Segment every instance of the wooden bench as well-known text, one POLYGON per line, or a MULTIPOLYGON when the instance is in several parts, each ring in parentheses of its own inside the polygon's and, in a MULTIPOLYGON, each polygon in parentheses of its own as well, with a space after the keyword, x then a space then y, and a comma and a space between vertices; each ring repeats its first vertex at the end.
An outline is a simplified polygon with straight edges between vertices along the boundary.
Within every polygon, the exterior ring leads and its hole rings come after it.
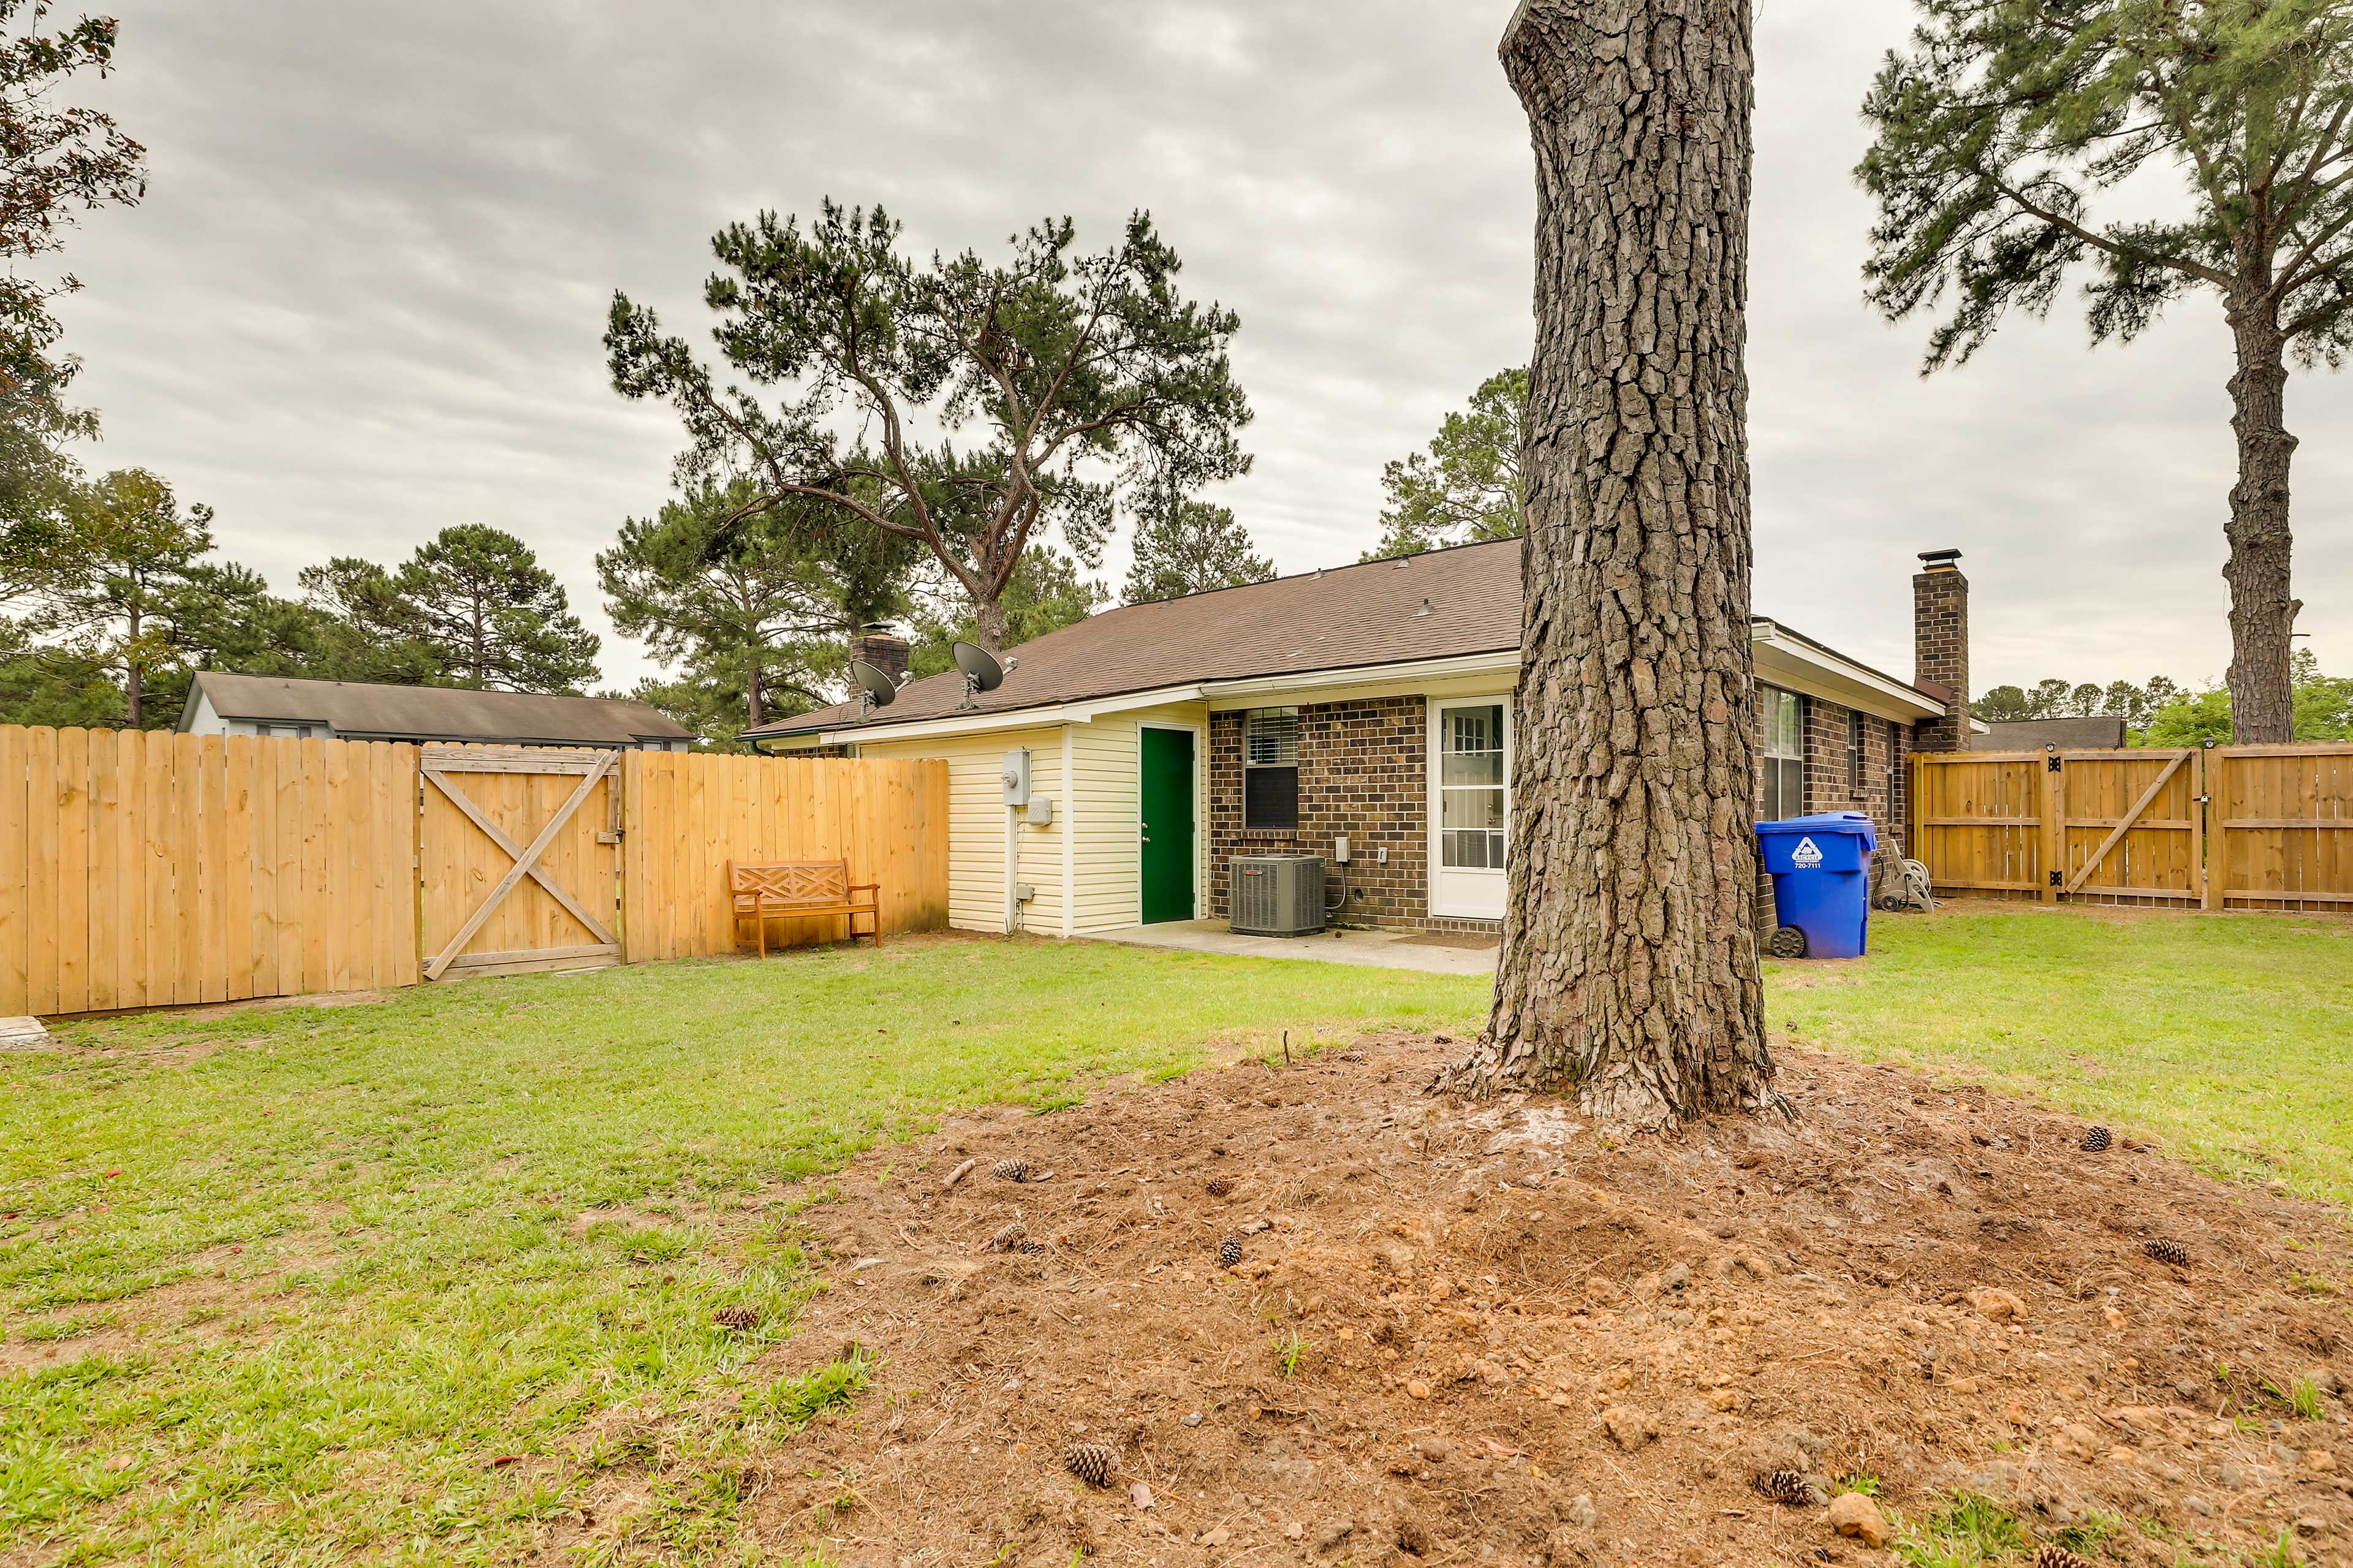
POLYGON ((740 929, 747 920, 755 929, 759 955, 765 957, 765 923, 776 919, 848 916, 849 940, 856 941, 856 918, 863 914, 873 921, 870 935, 880 948, 879 884, 851 884, 846 860, 756 864, 729 861, 726 866, 740 952, 740 929), (853 897, 861 890, 871 896, 862 902, 853 897))

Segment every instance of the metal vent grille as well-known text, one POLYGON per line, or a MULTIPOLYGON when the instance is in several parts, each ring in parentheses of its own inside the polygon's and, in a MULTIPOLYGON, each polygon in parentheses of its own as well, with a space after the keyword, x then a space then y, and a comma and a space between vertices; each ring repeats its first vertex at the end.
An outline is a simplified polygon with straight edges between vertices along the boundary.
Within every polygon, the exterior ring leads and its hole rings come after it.
POLYGON ((1232 930, 1238 933, 1282 936, 1309 934, 1324 929, 1324 861, 1317 855, 1286 854, 1237 857, 1229 862, 1232 894, 1232 930))

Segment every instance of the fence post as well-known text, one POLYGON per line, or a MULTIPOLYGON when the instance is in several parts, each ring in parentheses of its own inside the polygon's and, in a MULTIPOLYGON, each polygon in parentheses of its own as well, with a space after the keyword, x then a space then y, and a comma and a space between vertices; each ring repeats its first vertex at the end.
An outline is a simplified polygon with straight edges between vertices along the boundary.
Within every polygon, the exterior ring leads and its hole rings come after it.
POLYGON ((2217 804, 2228 773, 2228 756, 2201 746, 2199 752, 2198 794, 2207 798, 2197 804, 2199 814, 2193 820, 2199 825, 2200 897, 2204 910, 2221 911, 2227 882, 2228 829, 2219 825, 2224 820, 2217 804))
POLYGON ((2060 900, 2060 882, 2064 868, 2066 837, 2065 814, 2065 776, 2063 761, 2056 751, 2046 752, 2041 772, 2042 836, 2042 852, 2036 879, 2042 902, 2055 905, 2060 900))

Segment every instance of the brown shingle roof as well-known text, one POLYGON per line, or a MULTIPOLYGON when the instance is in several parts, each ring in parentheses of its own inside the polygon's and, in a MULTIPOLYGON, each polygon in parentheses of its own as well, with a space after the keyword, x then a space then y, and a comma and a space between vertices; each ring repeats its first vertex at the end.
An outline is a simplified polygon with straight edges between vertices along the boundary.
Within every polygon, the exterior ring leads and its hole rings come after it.
POLYGON ((196 676, 183 717, 195 714, 198 692, 209 698, 213 710, 225 719, 281 723, 326 723, 340 736, 611 744, 691 739, 691 732, 649 704, 628 700, 254 676, 206 671, 196 676))
MULTIPOLYGON (((1000 712, 1198 682, 1325 670, 1510 650, 1520 647, 1522 591, 1520 542, 1506 539, 1109 610, 1010 650, 1019 664, 996 690, 976 696, 977 712, 1000 712)), ((908 684, 889 708, 866 716, 868 725, 902 723, 956 714, 965 694, 960 678, 951 672, 908 684)), ((859 705, 853 700, 745 732, 747 738, 785 736, 860 725, 859 705)))

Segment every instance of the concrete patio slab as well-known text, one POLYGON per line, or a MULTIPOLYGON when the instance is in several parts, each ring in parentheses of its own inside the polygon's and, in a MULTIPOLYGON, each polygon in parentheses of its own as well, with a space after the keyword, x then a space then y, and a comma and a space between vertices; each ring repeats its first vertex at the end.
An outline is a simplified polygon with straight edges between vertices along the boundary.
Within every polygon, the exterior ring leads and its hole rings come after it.
POLYGON ((1498 948, 1492 944, 1480 947, 1433 944, 1413 939, 1417 933, 1383 931, 1334 931, 1313 936, 1277 938, 1235 934, 1223 921, 1205 920, 1134 926, 1093 934, 1093 939, 1132 945, 1245 956, 1324 962, 1476 976, 1492 975, 1496 966, 1498 948))

